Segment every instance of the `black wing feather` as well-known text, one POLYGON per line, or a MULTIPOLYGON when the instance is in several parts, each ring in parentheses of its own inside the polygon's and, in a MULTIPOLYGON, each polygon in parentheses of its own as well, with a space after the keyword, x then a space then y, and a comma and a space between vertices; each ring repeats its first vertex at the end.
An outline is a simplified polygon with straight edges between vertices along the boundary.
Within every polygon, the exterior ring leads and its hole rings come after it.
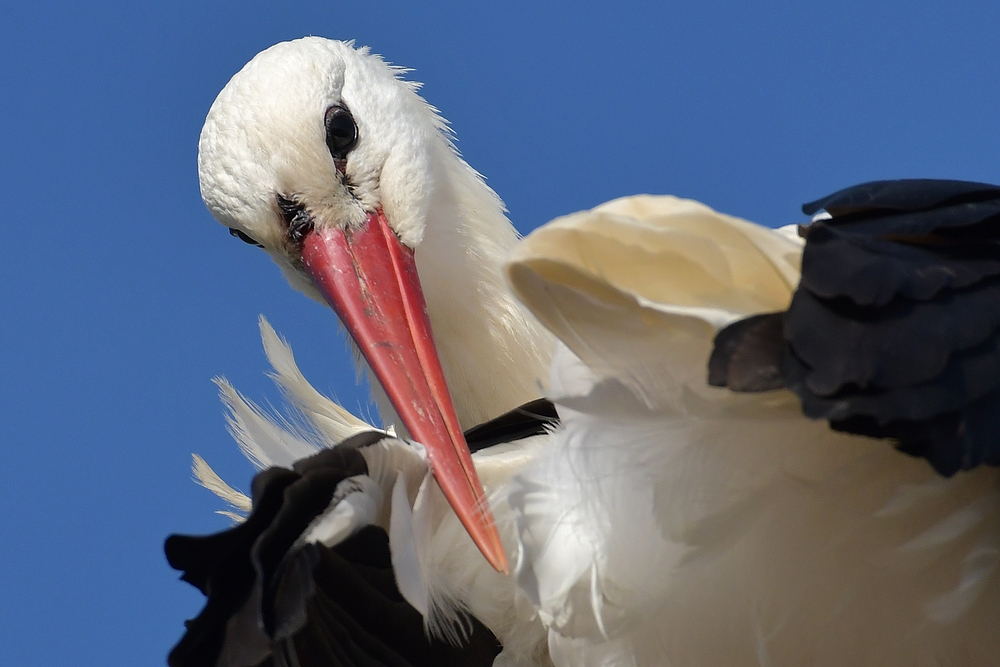
MULTIPOLYGON (((405 601, 395 585, 386 531, 369 525, 334 548, 297 542, 313 520, 327 509, 339 483, 349 477, 367 473, 367 464, 358 450, 385 437, 380 431, 356 435, 337 446, 295 463, 292 470, 272 468, 259 473, 252 482, 253 508, 246 522, 210 536, 170 536, 164 546, 170 566, 183 571, 182 579, 197 587, 209 598, 199 616, 186 623, 186 633, 167 658, 170 667, 248 667, 297 665, 301 667, 429 667, 436 664, 460 667, 489 667, 502 649, 493 634, 474 617, 464 618, 465 641, 461 647, 427 637, 422 616, 405 601)), ((493 441, 502 434, 525 437, 557 419, 550 402, 535 402, 486 424, 476 442, 493 441)))
POLYGON ((783 362, 785 346, 782 334, 784 313, 767 313, 744 318, 721 330, 716 337, 709 363, 708 383, 713 386, 726 386, 737 392, 756 392, 777 389, 785 386, 783 375, 783 362))
MULTIPOLYGON (((861 307, 846 298, 824 299, 803 288, 797 290, 785 319, 784 335, 797 359, 810 369, 805 379, 806 389, 815 395, 832 397, 847 387, 893 389, 917 385, 941 376, 958 357, 958 353, 970 350, 994 339, 1000 324, 1000 280, 993 279, 962 291, 944 290, 934 298, 922 301, 898 298, 881 308, 861 307)), ((970 389, 970 399, 982 394, 984 389, 970 389)))
POLYGON ((905 242, 906 236, 880 234, 876 236, 833 227, 823 222, 810 225, 806 247, 803 252, 803 273, 800 284, 806 291, 823 298, 844 297, 859 306, 883 307, 895 298, 917 302, 933 298, 944 289, 959 290, 972 286, 985 279, 1000 275, 1000 259, 996 255, 992 240, 955 241, 941 238, 935 245, 926 237, 914 237, 910 243, 905 242))
MULTIPOLYGON (((733 364, 733 351, 751 345, 773 350, 762 363, 773 364, 775 344, 784 345, 783 383, 801 398, 806 416, 829 420, 833 429, 895 440, 902 451, 925 458, 945 476, 983 464, 1000 465, 1000 187, 986 184, 935 180, 876 181, 846 189, 802 207, 809 215, 823 209, 833 217, 816 220, 806 228, 800 284, 784 317, 780 341, 773 328, 765 330, 766 341, 752 340, 740 331, 725 329, 717 337, 715 366, 733 364)), ((743 390, 729 378, 716 383, 743 390)))
POLYGON ((541 398, 524 404, 491 420, 467 430, 465 436, 471 452, 475 452, 495 445, 545 433, 547 428, 558 422, 559 418, 554 405, 551 401, 541 398))
POLYGON ((940 207, 955 202, 972 201, 1000 198, 1000 186, 973 182, 937 179, 901 179, 869 182, 849 187, 802 206, 803 212, 810 216, 824 209, 836 218, 857 211, 915 211, 940 207))

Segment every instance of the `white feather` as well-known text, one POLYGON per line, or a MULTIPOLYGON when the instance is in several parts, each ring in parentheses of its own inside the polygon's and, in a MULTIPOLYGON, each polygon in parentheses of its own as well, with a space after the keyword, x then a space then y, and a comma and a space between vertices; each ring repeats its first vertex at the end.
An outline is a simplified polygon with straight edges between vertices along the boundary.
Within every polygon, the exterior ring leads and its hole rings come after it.
POLYGON ((312 521, 299 540, 306 543, 321 543, 330 547, 335 546, 363 527, 374 523, 382 511, 383 495, 381 488, 367 475, 357 475, 342 480, 337 486, 327 509, 312 521))
MULTIPOLYGON (((226 421, 229 430, 247 457, 260 469, 272 466, 290 467, 295 461, 337 444, 344 439, 362 431, 382 430, 357 417, 320 393, 310 385, 296 365, 291 348, 273 329, 262 315, 259 322, 264 349, 273 370, 270 375, 281 389, 288 403, 289 418, 275 418, 237 392, 224 377, 214 380, 220 389, 220 396, 227 409, 226 421)), ((193 473, 197 482, 233 506, 236 512, 219 511, 240 521, 251 508, 250 499, 226 484, 201 457, 194 455, 193 473)), ((386 433, 393 436, 391 428, 386 433)))
POLYGON ((221 510, 216 513, 232 518, 237 522, 242 521, 252 508, 251 498, 226 484, 201 456, 192 453, 192 472, 196 482, 219 497, 230 505, 234 511, 221 510))
POLYGON ((981 469, 942 482, 925 462, 902 455, 885 442, 838 434, 801 416, 796 398, 784 391, 739 395, 705 386, 705 366, 715 330, 728 316, 784 309, 796 280, 798 242, 679 200, 644 198, 626 215, 629 201, 615 201, 613 217, 605 207, 557 220, 524 240, 507 271, 520 298, 570 349, 557 352, 549 387, 564 422, 544 452, 517 477, 511 499, 523 546, 520 581, 536 598, 549 631, 549 650, 556 665, 837 665, 994 664, 999 651, 1000 585, 995 574, 1000 525, 997 470, 981 469), (631 263, 615 245, 629 245, 631 263))
POLYGON ((393 571, 401 594, 416 610, 426 617, 429 608, 427 584, 423 574, 419 544, 414 525, 413 515, 408 496, 406 478, 399 474, 393 488, 389 535, 393 571))
POLYGON ((220 397, 228 410, 226 419, 229 430, 246 456, 260 469, 274 466, 289 467, 296 461, 316 453, 320 449, 317 445, 309 442, 300 434, 293 432, 290 426, 286 428, 271 418, 260 408, 237 392, 224 378, 216 378, 215 381, 220 390, 220 397))
POLYGON ((297 366, 291 348, 286 341, 277 334, 262 314, 259 319, 260 332, 265 352, 274 372, 270 375, 279 386, 293 407, 300 411, 327 440, 334 444, 360 432, 375 430, 382 430, 357 417, 334 401, 324 396, 314 389, 305 378, 297 366))

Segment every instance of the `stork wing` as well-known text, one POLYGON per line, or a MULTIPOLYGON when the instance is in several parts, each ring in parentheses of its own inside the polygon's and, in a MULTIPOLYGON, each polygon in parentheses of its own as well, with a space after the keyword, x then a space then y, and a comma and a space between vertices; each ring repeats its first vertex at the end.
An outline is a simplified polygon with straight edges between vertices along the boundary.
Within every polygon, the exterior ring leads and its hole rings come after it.
POLYGON ((591 210, 557 219, 524 238, 507 265, 507 277, 516 295, 558 338, 598 376, 620 378, 648 404, 662 407, 679 401, 684 390, 704 386, 705 368, 715 331, 745 316, 786 309, 798 280, 801 244, 788 236, 715 211, 698 202, 667 196, 639 196, 615 200, 591 210))
POLYGON ((868 183, 850 188, 803 207, 808 213, 824 207, 831 217, 809 227, 802 282, 786 318, 786 337, 790 344, 786 383, 801 397, 807 416, 829 419, 834 427, 862 434, 899 439, 901 449, 928 458, 938 471, 948 475, 983 464, 1000 465, 1000 187, 959 181, 910 180, 868 183))
POLYGON ((293 469, 272 467, 258 474, 253 481, 253 510, 244 523, 211 536, 171 536, 164 547, 171 566, 184 572, 182 578, 198 588, 209 598, 200 615, 186 624, 188 630, 167 659, 172 667, 247 667, 297 665, 304 667, 352 666, 363 667, 412 667, 445 664, 467 667, 488 667, 501 649, 492 634, 474 618, 467 618, 467 635, 461 648, 426 636, 423 615, 407 603, 399 590, 393 570, 396 554, 390 555, 390 538, 382 528, 362 522, 346 540, 331 538, 332 548, 305 535, 324 529, 320 517, 328 517, 353 500, 363 507, 368 466, 358 449, 382 440, 384 434, 377 431, 357 435, 335 447, 296 462, 293 469))
MULTIPOLYGON (((786 314, 742 321, 720 334, 713 359, 715 366, 728 367, 738 358, 742 373, 756 366, 740 358, 757 350, 768 368, 780 370, 778 380, 799 395, 807 416, 828 420, 837 430, 897 440, 900 450, 926 458, 945 476, 983 464, 1000 465, 1000 187, 959 181, 905 180, 868 183, 848 188, 804 207, 807 214, 825 210, 805 231, 802 281, 786 314)), ((734 387, 728 373, 722 368, 712 383, 734 387)))
POLYGON ((996 470, 981 469, 945 481, 922 461, 901 455, 883 441, 833 432, 825 421, 804 419, 800 399, 787 389, 742 394, 707 385, 707 367, 717 332, 737 322, 750 340, 765 340, 776 331, 773 318, 744 323, 747 317, 788 310, 799 278, 800 243, 784 234, 719 214, 702 205, 672 198, 636 197, 556 220, 525 238, 506 270, 515 293, 562 342, 552 369, 549 390, 564 423, 543 453, 515 479, 509 496, 523 552, 517 581, 536 605, 548 629, 550 654, 557 665, 768 664, 993 664, 1000 649, 995 623, 1000 616, 1000 583, 994 573, 1000 562, 1000 502, 996 470))

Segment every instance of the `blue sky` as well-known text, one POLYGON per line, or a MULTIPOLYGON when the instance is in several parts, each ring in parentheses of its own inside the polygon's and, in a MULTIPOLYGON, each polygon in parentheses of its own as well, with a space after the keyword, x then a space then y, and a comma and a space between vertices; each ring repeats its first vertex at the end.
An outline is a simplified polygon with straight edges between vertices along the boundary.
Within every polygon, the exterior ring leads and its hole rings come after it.
POLYGON ((255 320, 263 312, 291 342, 307 378, 352 408, 365 404, 332 313, 292 291, 262 252, 233 239, 212 220, 199 199, 195 162, 200 124, 219 89, 256 52, 277 42, 311 33, 366 44, 426 83, 423 94, 453 123, 464 156, 505 200, 517 227, 525 232, 555 216, 635 192, 668 193, 697 198, 722 211, 774 226, 802 220, 798 205, 858 181, 902 177, 945 177, 1000 183, 1000 57, 996 56, 1000 5, 989 2, 780 2, 622 3, 620 10, 597 4, 475 3, 267 3, 244 0, 210 3, 5 3, 0 30, 0 191, 3 195, 0 296, 0 665, 156 665, 201 605, 200 594, 178 580, 162 558, 161 542, 169 532, 207 532, 227 526, 215 498, 189 481, 190 452, 202 453, 228 480, 245 489, 253 470, 227 435, 211 377, 224 374, 254 400, 280 402, 267 378, 255 320))

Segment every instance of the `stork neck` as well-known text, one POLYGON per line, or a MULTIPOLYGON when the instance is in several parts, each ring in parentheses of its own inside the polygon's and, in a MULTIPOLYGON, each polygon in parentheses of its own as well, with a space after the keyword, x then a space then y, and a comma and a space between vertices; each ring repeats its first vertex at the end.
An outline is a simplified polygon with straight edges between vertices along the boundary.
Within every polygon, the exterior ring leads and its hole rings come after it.
POLYGON ((416 252, 416 260, 439 355, 460 422, 466 429, 540 396, 540 385, 548 370, 553 344, 550 335, 526 312, 510 293, 502 275, 502 265, 519 236, 502 211, 502 203, 469 166, 452 155, 455 163, 446 166, 430 204, 424 237, 416 252))

